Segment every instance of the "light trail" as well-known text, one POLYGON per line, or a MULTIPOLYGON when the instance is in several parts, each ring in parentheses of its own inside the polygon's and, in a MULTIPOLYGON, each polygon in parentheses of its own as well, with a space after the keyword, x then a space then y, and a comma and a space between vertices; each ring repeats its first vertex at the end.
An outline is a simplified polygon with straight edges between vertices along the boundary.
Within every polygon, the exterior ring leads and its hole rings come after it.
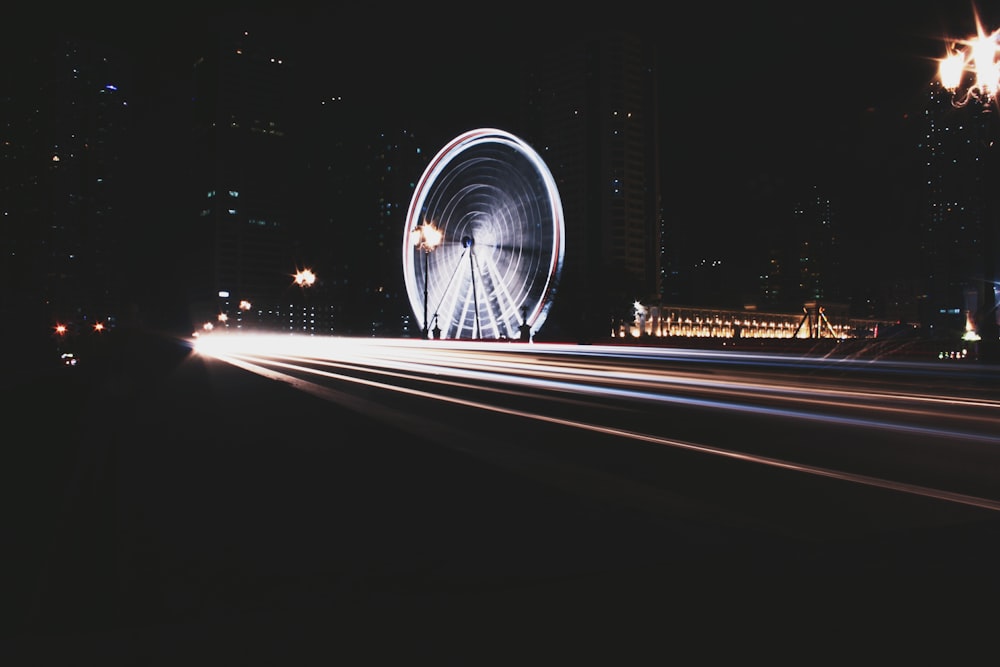
MULTIPOLYGON (((628 368, 608 363, 547 363, 540 353, 510 344, 436 345, 410 345, 408 341, 374 342, 370 339, 345 339, 278 337, 213 336, 211 340, 196 346, 204 354, 218 348, 233 356, 246 349, 252 356, 266 355, 281 359, 339 366, 347 370, 366 370, 403 379, 443 382, 442 375, 483 383, 500 383, 528 390, 569 393, 575 397, 583 395, 658 403, 669 403, 757 413, 764 415, 924 433, 945 437, 980 440, 1000 444, 1000 400, 978 397, 944 396, 910 392, 897 385, 882 391, 834 388, 812 382, 806 387, 797 384, 722 378, 699 373, 653 368, 628 368), (903 417, 931 417, 945 410, 949 420, 979 425, 981 432, 926 428, 875 418, 845 418, 830 414, 832 409, 845 409, 903 417), (822 408, 822 412, 761 407, 745 403, 752 396, 785 403, 822 408), (679 388, 702 395, 737 396, 739 401, 720 401, 682 397, 669 391, 679 388)), ((564 355, 566 346, 530 346, 547 355, 554 349, 564 355)), ((604 358, 617 358, 621 348, 609 347, 604 358)), ((464 384, 465 389, 482 390, 478 384, 464 384)), ((340 376, 341 380, 352 381, 350 376, 340 376)))
MULTIPOLYGON (((998 420, 982 416, 972 418, 987 425, 990 431, 982 433, 923 427, 872 419, 841 417, 828 413, 831 408, 850 408, 871 412, 926 416, 926 409, 897 408, 880 404, 883 400, 929 402, 936 402, 952 407, 957 405, 998 408, 997 402, 938 399, 924 395, 906 395, 875 392, 853 392, 816 389, 807 392, 790 385, 766 385, 755 383, 671 377, 652 380, 638 373, 621 373, 547 368, 536 364, 527 364, 520 370, 534 378, 511 374, 514 369, 509 363, 501 370, 474 370, 442 363, 413 362, 390 356, 392 370, 338 363, 312 357, 307 360, 346 369, 364 370, 399 379, 424 379, 428 373, 440 375, 443 368, 449 368, 449 376, 471 381, 461 383, 451 380, 436 379, 436 383, 481 392, 484 386, 473 382, 506 384, 534 389, 535 393, 521 392, 524 397, 535 397, 539 390, 561 392, 579 401, 580 395, 655 403, 663 403, 753 413, 766 416, 889 430, 947 438, 973 440, 1000 444, 995 434, 1000 428, 998 420), (690 398, 669 394, 620 387, 641 384, 653 389, 682 384, 698 393, 724 395, 771 394, 776 400, 825 408, 823 412, 763 407, 739 402, 690 398), (589 379, 599 384, 585 384, 581 379, 589 379), (833 395, 846 400, 829 400, 833 395), (567 375, 574 381, 569 381, 561 376, 567 375)), ((379 385, 384 390, 401 391, 398 385, 379 385)), ((350 376, 338 375, 336 380, 357 381, 350 376)), ((307 367, 297 366, 298 371, 319 372, 307 367)), ((295 361, 296 357, 273 357, 295 361)))
MULTIPOLYGON (((360 397, 361 392, 338 391, 323 382, 329 381, 584 431, 628 441, 643 442, 1000 511, 1000 500, 831 467, 756 453, 593 421, 596 417, 637 405, 691 407, 784 420, 794 420, 916 437, 948 450, 964 442, 994 450, 1000 443, 1000 401, 990 397, 989 389, 960 388, 966 395, 913 391, 894 374, 909 369, 904 377, 935 370, 916 365, 887 364, 891 378, 867 379, 884 384, 876 389, 858 389, 856 378, 804 376, 770 378, 746 371, 721 373, 719 364, 750 355, 683 350, 581 346, 450 341, 446 343, 427 341, 215 334, 199 339, 194 346, 197 351, 378 418, 407 424, 413 416, 360 397), (574 410, 589 417, 583 420, 558 413, 557 402, 574 410), (501 395, 511 400, 499 405, 501 395), (522 404, 542 406, 527 410, 522 404)), ((773 363, 794 368, 796 359, 777 356, 773 363)), ((883 367, 870 362, 858 368, 871 373, 883 367)), ((818 369, 815 360, 803 360, 803 367, 818 369)), ((803 455, 808 454, 808 443, 799 443, 803 455)), ((757 357, 754 365, 763 367, 765 361, 757 357)), ((949 371, 944 376, 960 379, 949 371)))

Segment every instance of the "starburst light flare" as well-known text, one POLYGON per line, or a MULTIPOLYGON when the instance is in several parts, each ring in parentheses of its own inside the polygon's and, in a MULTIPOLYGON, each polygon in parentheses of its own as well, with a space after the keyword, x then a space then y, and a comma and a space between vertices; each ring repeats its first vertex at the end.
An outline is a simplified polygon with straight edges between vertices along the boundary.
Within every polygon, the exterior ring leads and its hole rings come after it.
POLYGON ((996 93, 1000 88, 1000 62, 998 62, 998 41, 1000 41, 1000 29, 986 34, 977 10, 975 14, 976 36, 954 42, 949 46, 947 55, 939 60, 938 75, 943 87, 952 93, 952 102, 955 107, 962 107, 971 102, 987 104, 997 104, 996 93))

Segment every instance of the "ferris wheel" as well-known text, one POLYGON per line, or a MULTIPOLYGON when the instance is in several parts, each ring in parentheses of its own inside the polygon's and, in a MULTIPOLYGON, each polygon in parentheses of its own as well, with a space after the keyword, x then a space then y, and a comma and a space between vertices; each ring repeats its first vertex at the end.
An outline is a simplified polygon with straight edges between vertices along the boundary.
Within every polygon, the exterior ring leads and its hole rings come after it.
POLYGON ((404 277, 409 300, 425 337, 433 332, 446 339, 494 339, 517 338, 523 326, 535 334, 544 323, 559 281, 564 255, 564 224, 561 200, 550 172, 538 154, 518 137, 497 129, 486 128, 469 131, 452 140, 433 158, 416 187, 408 211, 402 246, 404 277))

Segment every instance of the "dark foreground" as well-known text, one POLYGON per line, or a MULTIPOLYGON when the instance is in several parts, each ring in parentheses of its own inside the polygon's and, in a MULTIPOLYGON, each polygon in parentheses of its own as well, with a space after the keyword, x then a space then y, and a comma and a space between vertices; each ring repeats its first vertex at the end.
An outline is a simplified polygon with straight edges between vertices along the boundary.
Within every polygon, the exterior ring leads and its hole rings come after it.
POLYGON ((793 544, 740 527, 700 521, 687 511, 672 516, 612 505, 550 487, 365 419, 295 390, 231 367, 192 358, 186 346, 161 335, 130 333, 89 367, 46 369, 44 373, 10 374, 3 385, 4 601, 0 659, 7 665, 331 664, 335 659, 370 664, 432 659, 439 664, 715 663, 732 657, 795 664, 899 661, 904 655, 969 664, 965 657, 989 657, 1000 590, 1000 544, 995 523, 863 543, 793 544))

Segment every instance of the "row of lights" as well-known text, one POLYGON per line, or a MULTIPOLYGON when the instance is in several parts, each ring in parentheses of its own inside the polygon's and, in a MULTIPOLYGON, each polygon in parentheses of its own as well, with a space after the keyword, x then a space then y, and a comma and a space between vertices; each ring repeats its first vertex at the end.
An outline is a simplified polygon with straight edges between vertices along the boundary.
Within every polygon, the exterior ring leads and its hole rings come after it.
MULTIPOLYGON (((293 283, 303 288, 309 287, 315 284, 317 277, 315 273, 309 268, 297 270, 293 275, 293 283)), ((238 306, 239 310, 245 312, 250 310, 252 306, 250 301, 244 299, 239 302, 238 306)), ((215 324, 210 321, 202 324, 202 331, 206 332, 210 332, 215 329, 215 324)), ((217 315, 217 321, 224 324, 228 321, 229 317, 227 313, 222 312, 217 315)), ((196 337, 200 334, 196 331, 193 335, 196 337)))
MULTIPOLYGON (((69 332, 69 328, 66 324, 58 323, 53 328, 56 335, 61 337, 67 335, 69 332)), ((106 328, 103 322, 95 322, 91 328, 93 332, 100 333, 106 330, 106 328)))

